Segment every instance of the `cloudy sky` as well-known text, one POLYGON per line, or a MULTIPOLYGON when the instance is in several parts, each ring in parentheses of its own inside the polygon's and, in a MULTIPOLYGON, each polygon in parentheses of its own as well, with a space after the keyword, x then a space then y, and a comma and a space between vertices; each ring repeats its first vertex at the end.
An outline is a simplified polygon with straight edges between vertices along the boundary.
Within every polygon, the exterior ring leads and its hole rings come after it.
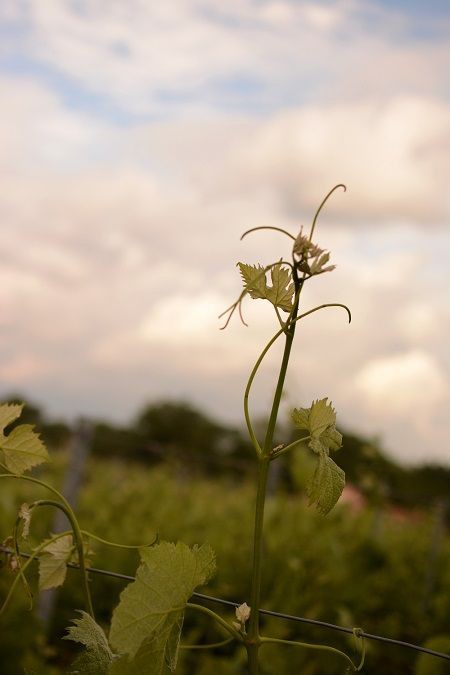
MULTIPOLYGON (((241 290, 236 261, 266 264, 289 254, 289 240, 275 233, 260 233, 240 242, 241 231, 259 225, 275 225, 295 232, 307 225, 323 196, 335 183, 346 182, 348 192, 337 191, 320 220, 316 240, 331 251, 338 270, 312 281, 302 297, 305 309, 323 302, 346 302, 355 316, 349 327, 340 311, 332 308, 305 320, 300 329, 287 384, 286 405, 309 405, 312 398, 330 396, 343 426, 380 438, 388 451, 402 462, 449 461, 449 313, 448 309, 450 104, 448 88, 450 11, 447 0, 291 0, 176 0, 164 2, 137 0, 3 0, 0 6, 0 220, 0 396, 18 390, 42 403, 52 415, 92 414, 126 422, 145 401, 164 397, 187 398, 225 421, 241 421, 242 390, 257 354, 276 328, 270 307, 256 301, 246 304, 247 329, 235 321, 223 332, 216 317, 241 290)), ((252 403, 255 416, 265 414, 272 395, 279 351, 275 349, 256 385, 252 403)))

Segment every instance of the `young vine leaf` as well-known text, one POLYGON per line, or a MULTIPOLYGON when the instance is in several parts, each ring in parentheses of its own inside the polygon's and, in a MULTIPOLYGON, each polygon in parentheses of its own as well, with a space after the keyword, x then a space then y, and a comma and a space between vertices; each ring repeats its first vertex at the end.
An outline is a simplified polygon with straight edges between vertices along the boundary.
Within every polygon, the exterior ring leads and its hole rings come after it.
POLYGON ((128 675, 145 672, 149 675, 159 675, 163 670, 165 663, 172 671, 176 667, 181 629, 183 623, 185 606, 196 587, 205 584, 215 572, 215 555, 208 545, 190 547, 181 543, 174 544, 163 542, 153 547, 140 550, 142 562, 137 571, 136 580, 122 592, 119 604, 113 614, 110 635, 110 643, 114 650, 123 656, 114 662, 110 673, 128 675))
POLYGON ((277 264, 272 267, 270 271, 272 286, 268 285, 265 268, 260 265, 254 266, 242 263, 238 263, 241 275, 244 283, 244 287, 251 297, 255 299, 267 299, 275 306, 286 312, 292 311, 294 291, 294 286, 290 270, 277 264))
POLYGON ((0 404, 0 434, 3 435, 4 429, 8 426, 14 421, 19 418, 23 410, 24 404, 0 404))
POLYGON ((69 671, 70 675, 107 675, 113 658, 113 654, 109 646, 106 636, 102 629, 94 620, 90 615, 80 610, 81 618, 73 620, 74 626, 70 626, 67 630, 68 634, 63 639, 74 641, 83 645, 86 649, 76 658, 69 671))
POLYGON ((317 467, 308 487, 307 493, 309 498, 309 503, 314 505, 323 515, 327 515, 335 505, 339 499, 345 486, 345 473, 326 453, 320 453, 317 467))
POLYGON ((323 250, 311 242, 309 238, 300 231, 300 232, 295 241, 293 249, 294 254, 301 258, 298 266, 299 270, 311 276, 325 272, 331 271, 335 269, 335 265, 324 266, 328 263, 330 257, 330 253, 323 250))
POLYGON ((39 558, 39 589, 40 591, 61 586, 65 581, 67 570, 67 563, 71 561, 74 547, 72 534, 68 534, 50 542, 44 550, 42 554, 39 558))
POLYGON ((299 430, 308 431, 310 438, 308 445, 319 457, 315 472, 307 490, 310 503, 315 505, 319 511, 325 515, 336 505, 345 485, 345 473, 329 456, 329 452, 338 450, 342 445, 342 435, 336 428, 336 413, 328 399, 314 401, 310 408, 293 409, 292 416, 293 423, 299 430))
POLYGON ((3 455, 4 463, 9 471, 17 475, 21 475, 26 471, 39 464, 49 461, 49 456, 45 447, 38 434, 33 431, 34 426, 29 424, 24 424, 17 427, 7 436, 3 435, 6 427, 19 418, 23 408, 22 404, 2 404, 0 407, 0 450, 3 455))

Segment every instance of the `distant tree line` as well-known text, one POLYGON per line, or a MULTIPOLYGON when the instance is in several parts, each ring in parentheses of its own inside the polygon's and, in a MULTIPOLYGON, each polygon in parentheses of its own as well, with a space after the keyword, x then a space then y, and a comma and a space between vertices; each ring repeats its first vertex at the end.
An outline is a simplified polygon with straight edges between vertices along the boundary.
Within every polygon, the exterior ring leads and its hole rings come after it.
MULTIPOLYGON (((252 461, 252 448, 243 429, 216 420, 186 401, 160 401, 146 405, 128 426, 121 426, 105 421, 91 420, 91 453, 98 456, 119 458, 126 461, 131 460, 151 464, 166 462, 177 464, 185 473, 201 473, 209 475, 231 475, 236 478, 245 477, 252 461)), ((373 503, 386 501, 406 507, 425 506, 440 499, 446 501, 450 493, 450 468, 437 465, 426 465, 404 468, 385 455, 379 443, 348 431, 344 433, 344 448, 333 458, 345 471, 348 482, 353 484, 373 503)), ((27 400, 21 422, 36 424, 45 442, 55 450, 68 444, 72 434, 72 428, 65 420, 53 421, 48 419, 41 407, 27 400)), ((291 457, 287 456, 278 480, 287 491, 293 488, 290 466, 291 457)), ((22 402, 24 398, 15 393, 4 400, 22 402)), ((293 430, 285 429, 287 439, 293 430)))

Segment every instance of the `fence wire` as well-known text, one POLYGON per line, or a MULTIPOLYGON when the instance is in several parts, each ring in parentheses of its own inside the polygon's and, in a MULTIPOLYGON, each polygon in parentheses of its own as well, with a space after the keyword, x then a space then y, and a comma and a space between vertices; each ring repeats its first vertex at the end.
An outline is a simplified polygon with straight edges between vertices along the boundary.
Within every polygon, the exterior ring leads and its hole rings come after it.
MULTIPOLYGON (((288 614, 265 609, 259 609, 260 614, 285 620, 307 624, 353 635, 353 628, 342 626, 327 622, 288 614)), ((448 654, 403 641, 361 631, 358 635, 367 639, 406 648, 450 661, 450 654, 448 654)), ((199 600, 233 608, 238 607, 240 603, 211 596, 200 593, 194 592, 192 596, 199 600)), ((127 581, 134 581, 135 577, 121 573, 92 567, 86 567, 86 571, 95 574, 127 581)), ((8 554, 14 554, 13 549, 4 546, 0 546, 0 552, 8 554)), ((67 566, 74 569, 80 569, 78 564, 72 563, 67 563, 67 566)), ((31 553, 19 552, 21 557, 27 558, 31 557, 31 553)))

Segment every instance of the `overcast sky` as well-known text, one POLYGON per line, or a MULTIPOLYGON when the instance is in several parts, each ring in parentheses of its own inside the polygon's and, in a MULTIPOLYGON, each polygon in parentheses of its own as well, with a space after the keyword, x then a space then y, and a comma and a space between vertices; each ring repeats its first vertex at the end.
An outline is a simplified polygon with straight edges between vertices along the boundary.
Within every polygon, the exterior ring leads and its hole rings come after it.
MULTIPOLYGON (((450 12, 447 0, 344 0, 340 1, 182 0, 159 2, 139 0, 3 0, 0 5, 0 225, 0 396, 18 390, 42 404, 53 415, 91 414, 125 422, 148 400, 185 397, 225 421, 242 422, 242 390, 258 353, 276 328, 276 317, 262 301, 246 302, 247 329, 235 321, 223 332, 216 317, 241 291, 236 261, 266 264, 289 254, 289 241, 276 233, 260 233, 240 242, 241 231, 259 225, 276 225, 296 234, 302 224, 306 227, 325 193, 338 182, 347 183, 348 192, 336 192, 318 224, 316 243, 330 250, 338 269, 311 282, 303 296, 304 309, 323 302, 346 302, 354 312, 351 326, 336 308, 312 316, 301 325, 287 383, 286 404, 305 407, 315 397, 331 397, 343 426, 382 439, 385 448, 401 462, 449 462, 449 311, 448 307, 450 110, 448 85, 450 12)), ((265 414, 272 396, 279 352, 276 348, 257 382, 251 406, 256 416, 265 414)))

